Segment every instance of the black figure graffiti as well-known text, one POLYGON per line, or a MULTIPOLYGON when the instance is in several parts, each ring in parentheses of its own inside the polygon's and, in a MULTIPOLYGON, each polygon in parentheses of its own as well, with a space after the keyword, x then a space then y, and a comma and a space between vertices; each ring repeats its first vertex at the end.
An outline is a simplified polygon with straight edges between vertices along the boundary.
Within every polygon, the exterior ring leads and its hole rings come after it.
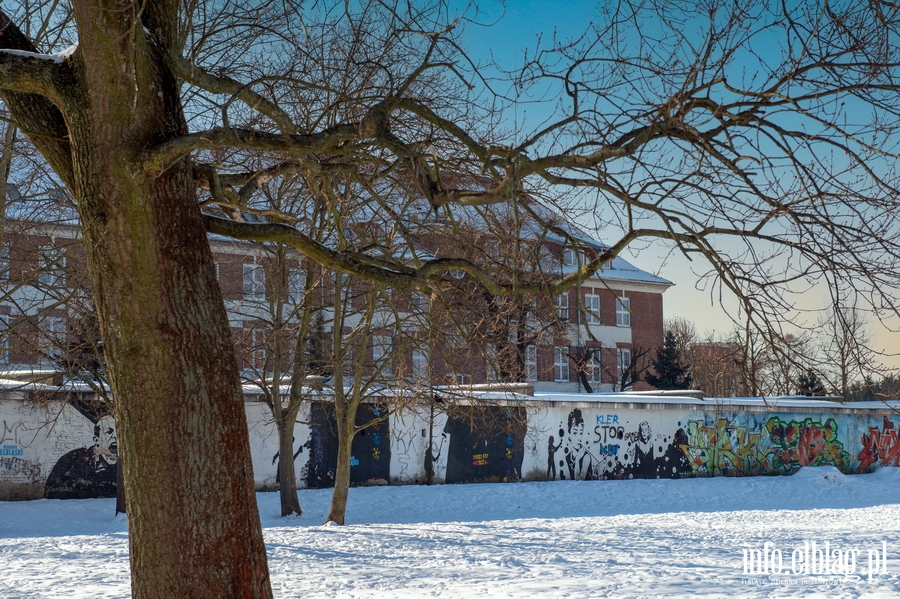
POLYGON ((443 432, 438 439, 439 443, 436 451, 433 444, 434 442, 426 444, 426 451, 424 461, 424 469, 426 477, 426 484, 432 484, 438 464, 439 463, 445 442, 448 436, 446 432, 443 432))
POLYGON ((686 473, 692 473, 691 465, 682 448, 688 445, 689 441, 687 434, 683 428, 678 428, 672 441, 667 447, 665 453, 657 459, 656 475, 662 478, 677 478, 686 473))
POLYGON ((585 425, 581 410, 576 408, 569 413, 567 424, 568 433, 565 443, 564 454, 570 480, 590 480, 594 479, 593 467, 596 460, 589 450, 585 436, 585 425))
POLYGON ((554 444, 554 437, 550 436, 548 440, 548 452, 547 475, 548 480, 556 480, 557 477, 555 452, 562 447, 562 439, 559 444, 554 444))
POLYGON ((61 457, 51 470, 45 485, 44 497, 52 499, 71 499, 109 497, 116 497, 116 479, 118 458, 117 453, 118 447, 114 419, 108 415, 95 420, 89 414, 81 412, 94 422, 93 446, 72 450, 61 457))
MULTIPOLYGON (((280 452, 276 452, 272 459, 272 464, 276 466, 276 484, 280 484, 280 452)), ((297 451, 293 453, 293 460, 295 463, 299 454, 303 452, 304 446, 309 447, 309 443, 300 446, 297 451)), ((292 437, 292 441, 296 441, 296 437, 292 437)))
POLYGON ((651 427, 647 421, 642 421, 637 430, 626 434, 625 438, 628 443, 626 458, 630 457, 630 463, 625 466, 624 471, 625 478, 677 478, 692 471, 691 467, 681 448, 688 443, 687 435, 683 429, 678 428, 671 442, 666 444, 664 449, 662 444, 667 442, 667 438, 662 438, 659 446, 655 449, 653 445, 653 437, 651 427))
POLYGON ((626 434, 626 440, 629 440, 630 450, 633 458, 630 468, 626 468, 627 473, 632 475, 636 478, 647 478, 655 476, 654 450, 652 443, 652 431, 648 421, 642 421, 639 425, 637 431, 626 434))

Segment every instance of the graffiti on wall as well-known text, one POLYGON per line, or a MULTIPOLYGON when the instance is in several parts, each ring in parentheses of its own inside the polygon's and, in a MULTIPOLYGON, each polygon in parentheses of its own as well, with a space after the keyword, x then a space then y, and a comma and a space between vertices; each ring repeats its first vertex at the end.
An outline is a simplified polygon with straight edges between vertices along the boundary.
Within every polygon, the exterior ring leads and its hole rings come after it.
POLYGON ((524 438, 526 430, 526 412, 521 408, 488 406, 474 409, 470 413, 449 415, 441 436, 447 439, 447 461, 445 479, 447 483, 520 480, 524 454, 524 438))
POLYGON ((24 444, 19 432, 25 427, 23 423, 19 421, 10 422, 4 419, 2 423, 3 428, 0 434, 0 481, 4 482, 27 483, 37 482, 41 480, 42 470, 39 463, 24 458, 24 444))
POLYGON ((772 469, 771 449, 761 443, 764 429, 753 421, 740 424, 734 419, 718 417, 714 423, 708 424, 702 420, 688 422, 687 442, 682 448, 695 474, 720 476, 753 475, 768 472, 772 469))
MULTIPOLYGON (((325 488, 333 486, 336 469, 338 444, 333 405, 329 402, 316 401, 312 402, 310 414, 310 435, 304 446, 308 449, 307 463, 301 474, 309 488, 325 488)), ((350 483, 357 484, 380 478, 389 480, 391 455, 389 442, 390 432, 388 420, 384 419, 361 430, 354 436, 351 446, 350 483)), ((358 409, 355 422, 357 427, 362 427, 381 417, 383 408, 377 404, 361 404, 358 409)))
MULTIPOLYGON (((784 420, 776 416, 764 418, 751 413, 712 416, 677 424, 674 433, 656 433, 648 420, 630 421, 620 414, 589 414, 575 408, 547 438, 547 456, 546 475, 549 480, 578 480, 644 478, 676 478, 686 476, 741 476, 792 472, 801 467, 829 465, 845 470, 849 467, 849 456, 838 436, 838 425, 833 417, 821 422, 812 418, 784 420), (586 424, 594 424, 593 434, 586 434, 586 424)), ((892 423, 886 422, 882 429, 872 428, 863 440, 864 449, 859 458, 862 463, 900 464, 900 439, 892 423)))
POLYGON ((558 441, 552 435, 548 437, 546 477, 551 480, 583 480, 637 478, 676 478, 692 471, 691 467, 681 447, 687 443, 686 433, 680 427, 672 436, 655 434, 647 420, 643 420, 636 425, 632 425, 615 414, 585 415, 579 408, 571 410, 565 422, 561 422, 558 431, 558 441), (593 424, 593 431, 586 434, 586 422, 593 424))
POLYGON ((883 466, 900 466, 900 436, 894 422, 884 416, 881 430, 876 426, 869 427, 869 433, 862 435, 861 442, 862 448, 857 457, 860 464, 858 468, 862 471, 868 471, 872 465, 883 466))
POLYGON ((775 471, 792 472, 803 466, 821 466, 828 465, 837 467, 843 470, 847 468, 849 461, 849 456, 838 439, 838 426, 834 418, 829 418, 823 423, 808 418, 801 420, 782 421, 779 417, 771 417, 765 427, 774 450, 773 457, 773 467, 775 471))
POLYGON ((114 418, 108 414, 98 417, 96 412, 79 410, 87 418, 93 422, 93 444, 89 447, 81 447, 64 454, 55 464, 49 474, 45 486, 44 497, 52 499, 115 497, 118 462, 117 452, 118 448, 114 418))

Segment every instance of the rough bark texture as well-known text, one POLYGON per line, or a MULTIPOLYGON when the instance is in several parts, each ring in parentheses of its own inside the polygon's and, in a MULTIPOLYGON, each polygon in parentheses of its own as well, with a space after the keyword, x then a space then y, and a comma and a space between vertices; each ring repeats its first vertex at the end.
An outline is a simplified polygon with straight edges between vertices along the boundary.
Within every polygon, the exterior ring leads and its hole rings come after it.
POLYGON ((338 403, 345 404, 345 401, 340 402, 335 398, 335 409, 338 443, 337 460, 332 497, 329 514, 326 520, 341 525, 345 523, 346 508, 349 494, 350 474, 350 465, 352 450, 352 441, 355 434, 355 409, 352 415, 348 415, 346 405, 340 407, 338 403))
MULTIPOLYGON (((36 95, 2 93, 12 112, 75 195, 82 222, 89 266, 112 385, 118 406, 118 424, 128 502, 133 597, 271 597, 271 591, 253 485, 246 420, 228 323, 198 205, 190 162, 182 159, 154 178, 144 176, 143 158, 148 148, 187 133, 176 80, 163 57, 174 35, 177 3, 153 1, 124 8, 116 2, 74 2, 80 48, 56 70, 49 102, 36 95)), ((0 46, 10 47, 7 20, 0 46)))
POLYGON ((278 471, 281 512, 282 517, 295 514, 299 516, 302 512, 297 493, 296 474, 293 452, 294 428, 295 416, 291 415, 291 417, 278 422, 279 446, 279 458, 278 471))

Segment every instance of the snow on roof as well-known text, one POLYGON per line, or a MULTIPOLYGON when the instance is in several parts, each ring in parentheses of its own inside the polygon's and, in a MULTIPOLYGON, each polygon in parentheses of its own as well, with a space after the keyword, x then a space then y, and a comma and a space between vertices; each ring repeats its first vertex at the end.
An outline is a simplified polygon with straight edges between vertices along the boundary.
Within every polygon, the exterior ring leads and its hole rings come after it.
POLYGON ((662 394, 657 395, 649 394, 607 393, 562 393, 548 392, 546 393, 536 393, 532 399, 538 402, 546 402, 551 403, 566 402, 600 404, 619 404, 623 403, 636 404, 670 404, 693 405, 707 405, 707 401, 694 397, 686 396, 677 396, 662 394))
POLYGON ((603 267, 591 278, 610 281, 633 282, 645 283, 657 285, 671 286, 675 284, 668 280, 641 269, 633 265, 621 257, 618 256, 613 259, 609 265, 603 267))

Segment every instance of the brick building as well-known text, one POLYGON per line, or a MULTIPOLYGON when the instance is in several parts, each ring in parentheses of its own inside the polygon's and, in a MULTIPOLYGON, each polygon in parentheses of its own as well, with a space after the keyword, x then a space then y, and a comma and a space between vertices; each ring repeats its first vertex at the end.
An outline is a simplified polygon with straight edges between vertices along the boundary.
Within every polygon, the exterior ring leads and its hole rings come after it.
MULTIPOLYGON (((663 343, 663 293, 672 283, 616 257, 591 277, 559 295, 490 296, 466 271, 450 270, 439 289, 425 292, 378 287, 324 270, 287 247, 239 242, 211 235, 210 242, 244 377, 256 380, 277 370, 280 376, 292 369, 293 336, 304 307, 310 308, 307 348, 323 373, 331 374, 341 343, 353 348, 344 354, 385 380, 401 378, 423 385, 478 384, 496 382, 531 382, 538 391, 593 392, 630 388, 633 377, 648 365, 650 352, 663 343), (336 320, 344 336, 328 350, 336 320)), ((64 353, 95 342, 96 334, 77 220, 63 202, 50 201, 41 211, 9 210, 0 258, 3 295, 0 304, 0 324, 4 329, 0 359, 9 368, 57 365, 64 353)), ((462 244, 459 228, 451 229, 424 213, 410 215, 408 231, 423 233, 402 247, 407 260, 463 258, 496 275, 530 277, 529 281, 549 280, 570 272, 602 252, 605 246, 574 227, 553 223, 554 234, 533 222, 513 228, 472 222, 462 244)), ((360 244, 379 233, 378 224, 362 223, 352 233, 360 244)), ((640 381, 633 388, 647 388, 640 381)))

